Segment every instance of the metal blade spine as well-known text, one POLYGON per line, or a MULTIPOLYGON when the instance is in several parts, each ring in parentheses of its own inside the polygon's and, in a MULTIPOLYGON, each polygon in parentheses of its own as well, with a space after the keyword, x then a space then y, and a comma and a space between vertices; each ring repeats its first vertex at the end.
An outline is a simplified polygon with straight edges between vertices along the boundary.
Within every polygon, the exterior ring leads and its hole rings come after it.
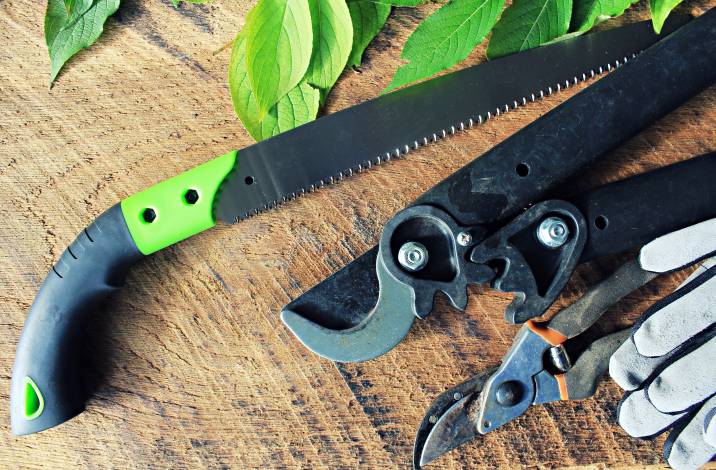
POLYGON ((235 223, 273 209, 307 194, 337 183, 348 177, 388 162, 395 158, 400 158, 415 150, 472 128, 476 125, 481 125, 494 118, 513 110, 552 95, 570 87, 602 75, 622 66, 638 56, 642 51, 636 53, 632 53, 631 58, 627 56, 604 65, 591 69, 564 81, 519 98, 514 99, 512 103, 506 103, 501 107, 497 107, 494 112, 488 111, 485 115, 479 114, 437 131, 420 139, 396 148, 359 164, 354 168, 349 168, 338 173, 324 178, 298 191, 283 196, 281 200, 275 200, 262 207, 235 217, 235 223))

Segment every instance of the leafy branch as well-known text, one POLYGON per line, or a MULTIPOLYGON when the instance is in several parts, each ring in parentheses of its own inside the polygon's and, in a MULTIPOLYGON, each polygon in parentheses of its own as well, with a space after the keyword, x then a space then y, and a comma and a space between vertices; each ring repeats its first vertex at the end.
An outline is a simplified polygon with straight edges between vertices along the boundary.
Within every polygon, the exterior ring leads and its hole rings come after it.
MULTIPOLYGON (((233 41, 228 73, 229 87, 234 110, 252 137, 262 140, 315 119, 328 94, 346 67, 360 67, 365 49, 384 26, 394 7, 414 7, 426 0, 259 0, 247 16, 244 27, 233 41)), ((465 60, 472 51, 489 36, 487 57, 491 59, 533 48, 558 39, 585 33, 601 21, 621 15, 638 0, 515 0, 505 9, 505 0, 449 0, 418 25, 405 44, 400 57, 404 62, 394 74, 386 92, 432 76, 465 60)), ((54 81, 63 65, 80 50, 93 44, 101 35, 105 21, 118 9, 121 0, 48 0, 45 21, 45 34, 51 65, 50 83, 54 81)), ((658 33, 671 12, 682 0, 648 0, 654 29, 658 33)), ((206 3, 207 0, 182 0, 190 3, 206 3)), ((181 0, 171 0, 175 7, 180 7, 181 0)))

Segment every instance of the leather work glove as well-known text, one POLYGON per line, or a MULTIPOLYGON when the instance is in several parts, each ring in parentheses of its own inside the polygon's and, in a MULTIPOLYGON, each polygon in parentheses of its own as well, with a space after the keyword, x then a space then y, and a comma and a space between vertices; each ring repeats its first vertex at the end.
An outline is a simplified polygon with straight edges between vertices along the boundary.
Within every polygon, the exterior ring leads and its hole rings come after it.
MULTIPOLYGON (((630 337, 611 357, 609 372, 614 381, 626 391, 618 409, 618 423, 630 436, 643 438, 652 437, 672 428, 664 448, 664 458, 673 469, 695 469, 705 464, 716 455, 716 326, 716 257, 708 259, 674 292, 651 307, 635 324, 630 337)), ((716 253, 716 218, 664 236, 645 246, 639 256, 643 269, 656 272, 675 270, 716 253)))

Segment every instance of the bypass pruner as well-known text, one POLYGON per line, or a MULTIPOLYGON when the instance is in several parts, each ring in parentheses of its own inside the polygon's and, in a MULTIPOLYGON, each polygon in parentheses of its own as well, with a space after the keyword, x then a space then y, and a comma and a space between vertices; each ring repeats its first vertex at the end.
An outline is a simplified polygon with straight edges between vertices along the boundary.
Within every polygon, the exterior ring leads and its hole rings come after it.
POLYGON ((499 367, 480 374, 440 395, 430 407, 417 432, 414 448, 414 467, 419 468, 480 434, 486 434, 519 417, 533 405, 563 400, 576 400, 591 397, 595 392, 600 379, 608 367, 610 358, 614 352, 629 336, 631 328, 615 332, 589 343, 582 340, 585 332, 612 306, 629 293, 641 287, 662 273, 681 269, 711 254, 704 248, 702 254, 693 252, 707 245, 688 243, 708 224, 713 228, 713 221, 707 221, 663 236, 643 246, 638 257, 627 262, 606 279, 592 287, 579 299, 546 322, 527 321, 518 332, 511 347, 499 367))

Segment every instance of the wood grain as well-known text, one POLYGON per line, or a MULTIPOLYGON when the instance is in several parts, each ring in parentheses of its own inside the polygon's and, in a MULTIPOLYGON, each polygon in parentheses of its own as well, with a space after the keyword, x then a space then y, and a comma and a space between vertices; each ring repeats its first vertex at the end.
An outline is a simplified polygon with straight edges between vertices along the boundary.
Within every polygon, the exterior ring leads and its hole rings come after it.
MULTIPOLYGON (((368 363, 338 366, 308 353, 279 322, 280 307, 376 243, 383 224, 397 211, 441 179, 572 95, 572 89, 380 168, 235 226, 222 226, 152 256, 133 272, 126 287, 99 313, 86 334, 87 379, 95 391, 84 414, 52 430, 23 438, 11 437, 7 418, 0 420, 0 467, 14 468, 408 468, 416 425, 435 396, 483 368, 497 364, 511 342, 515 327, 504 324, 501 314, 510 297, 475 287, 466 313, 454 311, 441 298, 433 315, 418 323, 395 351, 368 363)), ((228 0, 173 9, 168 0, 125 0, 98 43, 72 60, 52 89, 48 89, 49 66, 42 33, 43 7, 29 0, 1 0, 0 7, 0 183, 2 190, 0 241, 0 416, 8 417, 8 392, 15 347, 29 306, 48 269, 81 228, 116 201, 231 149, 252 143, 233 114, 225 79, 229 53, 212 54, 235 36, 253 2, 228 0)), ((439 460, 433 468, 496 467, 662 467, 661 442, 627 439, 613 421, 620 393, 612 383, 604 383, 593 400, 536 407, 513 424, 439 460)), ((587 178, 589 185, 609 181, 716 149, 716 91, 713 87, 618 150, 587 178)), ((397 10, 369 50, 362 70, 346 72, 330 97, 327 114, 378 95, 398 66, 400 49, 408 34, 436 5, 397 10)), ((626 298, 609 316, 609 322, 624 325, 685 277, 678 273, 626 298)), ((564 305, 615 266, 612 259, 580 268, 559 304, 564 305)), ((634 21, 647 15, 640 6, 618 21, 634 21)), ((688 4, 696 13, 716 4, 713 0, 688 4)), ((482 46, 470 57, 468 64, 484 60, 482 46)))

